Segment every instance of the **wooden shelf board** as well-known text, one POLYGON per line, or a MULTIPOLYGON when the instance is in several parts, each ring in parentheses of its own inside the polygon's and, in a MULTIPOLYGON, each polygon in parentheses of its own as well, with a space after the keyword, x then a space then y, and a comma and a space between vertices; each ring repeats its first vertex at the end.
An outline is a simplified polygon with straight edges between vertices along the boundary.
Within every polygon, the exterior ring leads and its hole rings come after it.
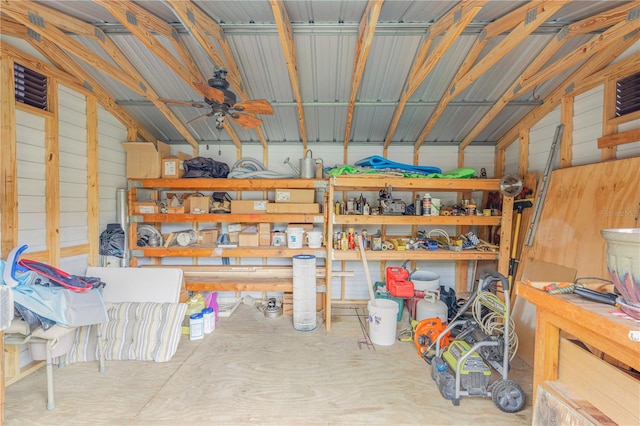
POLYGON ((132 256, 137 257, 227 257, 264 258, 276 257, 280 258, 289 257, 302 254, 311 254, 319 258, 326 258, 326 249, 312 249, 308 248, 292 249, 285 247, 249 247, 219 248, 213 245, 200 245, 198 246, 176 247, 161 248, 163 247, 139 247, 132 250, 132 256))
MULTIPOLYGON (((275 278, 248 279, 244 277, 240 279, 226 279, 211 277, 185 276, 185 286, 188 291, 254 291, 293 292, 293 280, 284 278, 275 278)), ((317 285, 323 286, 325 283, 323 277, 317 277, 317 285)))
POLYGON ((355 190, 379 189, 391 186, 394 191, 422 191, 426 190, 433 191, 453 192, 468 191, 495 191, 499 190, 499 179, 449 179, 427 178, 396 178, 385 176, 366 176, 352 175, 333 178, 334 191, 355 190))
POLYGON ((132 221, 143 222, 167 222, 178 223, 203 222, 207 223, 224 222, 253 223, 267 222, 272 223, 278 222, 291 223, 324 223, 324 217, 322 213, 314 214, 292 214, 281 213, 277 214, 158 214, 132 215, 132 221))
POLYGON ((400 215, 396 216, 390 215, 334 215, 334 224, 368 224, 391 225, 440 225, 438 226, 453 225, 467 226, 476 225, 498 225, 501 220, 501 216, 422 216, 400 215))
POLYGON ((328 179, 303 179, 299 178, 285 179, 241 179, 219 178, 212 179, 206 178, 190 178, 186 179, 131 179, 129 182, 130 187, 142 188, 161 189, 205 190, 218 191, 230 191, 241 190, 258 191, 273 190, 282 188, 309 189, 316 189, 328 186, 328 179))
MULTIPOLYGON (((465 250, 461 252, 456 252, 444 250, 437 250, 433 251, 425 250, 391 250, 375 251, 367 250, 366 254, 367 260, 405 260, 409 259, 414 260, 496 260, 499 254, 498 252, 488 252, 472 250, 465 250)), ((355 250, 349 250, 345 251, 335 250, 333 253, 333 260, 359 261, 361 259, 359 251, 355 250)))

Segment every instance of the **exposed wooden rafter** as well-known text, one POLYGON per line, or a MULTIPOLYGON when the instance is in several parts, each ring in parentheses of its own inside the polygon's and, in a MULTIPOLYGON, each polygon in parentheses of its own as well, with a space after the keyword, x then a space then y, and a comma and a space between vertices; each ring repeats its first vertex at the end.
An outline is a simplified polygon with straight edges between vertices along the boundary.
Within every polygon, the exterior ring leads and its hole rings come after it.
MULTIPOLYGON (((520 128, 529 128, 549 113, 560 104, 562 97, 569 95, 574 95, 580 90, 579 86, 593 87, 594 84, 598 84, 603 82, 599 72, 640 39, 640 32, 635 32, 609 47, 597 53, 585 62, 544 100, 543 104, 535 108, 498 140, 497 149, 504 150, 514 142, 518 135, 520 128)), ((633 69, 637 70, 638 55, 621 61, 615 65, 615 69, 619 70, 623 67, 630 73, 633 69)), ((602 74, 609 75, 613 70, 604 70, 602 74)))
MULTIPOLYGON (((564 28, 554 37, 528 66, 487 113, 481 119, 463 140, 459 149, 463 149, 473 142, 475 138, 504 108, 512 100, 543 82, 538 79, 533 80, 532 77, 540 75, 538 72, 566 42, 569 38, 605 28, 614 25, 619 25, 626 17, 629 10, 633 8, 633 4, 627 4, 599 15, 593 16, 564 28)), ((607 32, 575 49, 573 53, 565 56, 573 57, 572 61, 563 61, 562 67, 557 63, 549 65, 545 68, 548 78, 551 71, 555 74, 583 60, 583 53, 588 51, 592 54, 606 47, 612 42, 618 39, 613 32, 607 32)), ((621 33, 626 34, 628 30, 621 33)), ((620 32, 616 31, 619 37, 620 32)))
POLYGON ((562 5, 566 2, 536 2, 528 3, 492 24, 487 26, 487 32, 479 34, 476 46, 472 50, 471 58, 477 57, 487 40, 499 34, 504 30, 512 29, 510 33, 506 36, 489 52, 480 59, 477 63, 473 63, 469 60, 465 61, 460 69, 465 71, 457 74, 452 81, 419 136, 415 144, 416 150, 420 148, 427 136, 433 129, 449 103, 501 59, 505 53, 513 49, 559 9, 562 5))
MULTIPOLYGON (((227 79, 232 87, 240 98, 244 100, 249 100, 250 98, 243 81, 231 49, 226 40, 223 32, 218 23, 213 20, 198 7, 190 1, 178 0, 166 0, 176 15, 187 29, 192 36, 197 40, 199 44, 216 66, 224 67, 228 72, 227 79), (216 40, 222 51, 221 53, 216 45, 209 39, 209 35, 213 36, 216 40)), ((241 142, 234 130, 229 124, 230 119, 226 121, 225 128, 231 139, 238 150, 241 150, 241 142)), ((254 129, 263 147, 266 148, 267 144, 265 136, 260 127, 254 129)))
POLYGON ((52 24, 47 25, 48 18, 56 19, 56 14, 51 13, 51 9, 29 1, 20 2, 3 2, 3 12, 17 21, 68 51, 72 51, 80 59, 108 74, 122 84, 151 101, 193 148, 197 154, 198 144, 185 126, 164 103, 158 100, 159 96, 155 92, 151 86, 147 84, 139 72, 113 43, 99 28, 70 17, 66 19, 64 24, 69 32, 73 28, 82 28, 82 34, 91 34, 91 38, 99 42, 104 49, 121 68, 119 69, 65 34, 61 29, 52 24), (34 15, 39 19, 33 19, 34 15))
POLYGON ((141 139, 149 141, 156 139, 123 108, 116 104, 116 100, 96 82, 68 55, 54 43, 42 37, 32 37, 27 34, 27 28, 3 16, 0 23, 4 34, 15 36, 26 40, 55 66, 55 68, 7 44, 1 44, 3 54, 6 53, 15 58, 24 61, 26 65, 38 70, 44 74, 54 76, 79 91, 95 95, 99 103, 123 124, 129 128, 135 128, 141 139))
POLYGON ((284 2, 280 0, 270 0, 270 1, 284 54, 284 58, 286 62, 292 87, 292 90, 296 99, 299 123, 300 127, 300 133, 303 145, 303 150, 306 151, 307 147, 307 139, 302 98, 300 89, 297 60, 295 50, 295 46, 293 38, 293 30, 286 10, 284 6, 284 2))
POLYGON ((452 22, 448 28, 442 28, 445 33, 431 52, 429 52, 432 42, 439 34, 442 25, 437 25, 435 32, 432 27, 427 38, 422 44, 412 66, 401 95, 385 138, 383 148, 385 153, 394 135, 407 102, 420 85, 453 43, 484 5, 486 1, 466 2, 449 10, 440 20, 447 23, 452 22))
POLYGON ((351 89, 347 114, 344 142, 344 146, 346 151, 350 136, 356 97, 358 92, 365 67, 381 9, 384 0, 370 0, 361 19, 359 26, 359 32, 355 56, 351 85, 351 89))

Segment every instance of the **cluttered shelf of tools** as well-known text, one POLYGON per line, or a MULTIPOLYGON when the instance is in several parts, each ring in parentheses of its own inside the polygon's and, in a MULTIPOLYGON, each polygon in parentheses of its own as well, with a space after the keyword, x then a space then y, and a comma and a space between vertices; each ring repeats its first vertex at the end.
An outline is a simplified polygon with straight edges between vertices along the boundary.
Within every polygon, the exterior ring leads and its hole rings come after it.
POLYGON ((462 179, 428 178, 408 178, 381 176, 353 176, 343 176, 332 178, 331 182, 336 190, 345 191, 353 191, 367 189, 365 188, 378 189, 388 187, 392 187, 394 191, 422 191, 426 190, 448 192, 473 191, 499 191, 500 179, 462 179))
POLYGON ((450 225, 454 226, 461 225, 469 226, 474 225, 490 226, 499 224, 501 220, 501 216, 431 216, 395 215, 370 215, 366 216, 360 215, 334 215, 333 224, 350 224, 365 225, 369 224, 382 225, 450 225))
POLYGON ((220 178, 183 178, 181 179, 133 179, 129 180, 129 188, 187 190, 227 190, 231 191, 235 190, 252 191, 274 190, 279 188, 292 189, 311 189, 326 188, 328 184, 328 179, 303 179, 299 178, 289 179, 242 179, 220 178))
POLYGON ((180 214, 172 213, 170 214, 150 214, 130 216, 130 222, 177 223, 197 222, 212 223, 228 222, 247 223, 267 222, 272 223, 324 223, 324 216, 321 214, 290 214, 284 213, 262 214, 233 214, 229 213, 213 214, 180 214))
POLYGON ((301 248, 289 248, 285 246, 279 247, 266 246, 262 247, 220 247, 214 244, 207 245, 197 245, 182 247, 175 246, 169 247, 137 247, 131 251, 131 257, 152 257, 156 258, 165 257, 218 257, 222 258, 227 257, 262 258, 289 258, 296 255, 303 254, 312 254, 318 258, 326 258, 326 250, 322 249, 311 249, 307 247, 301 248))
MULTIPOLYGON (((428 250, 382 250, 380 251, 366 250, 366 259, 378 261, 385 260, 403 261, 408 259, 417 260, 496 260, 500 254, 497 252, 474 250, 464 250, 459 252, 439 249, 434 251, 428 250)), ((361 261, 361 255, 358 250, 334 250, 332 253, 332 260, 355 261, 361 261)))

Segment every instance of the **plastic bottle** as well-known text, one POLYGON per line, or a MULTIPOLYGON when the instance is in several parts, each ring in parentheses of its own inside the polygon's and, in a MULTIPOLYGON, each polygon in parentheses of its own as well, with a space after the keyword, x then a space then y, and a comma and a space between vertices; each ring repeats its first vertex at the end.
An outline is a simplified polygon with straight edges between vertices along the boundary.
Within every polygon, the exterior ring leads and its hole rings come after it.
POLYGON ((199 313, 205 308, 205 303, 203 298, 201 294, 196 294, 190 298, 187 302, 187 308, 184 319, 182 325, 182 334, 190 334, 190 316, 194 314, 199 313))
POLYGON ((355 249, 355 239, 354 228, 348 228, 348 248, 351 249, 355 249))
POLYGON ((348 250, 349 246, 348 241, 348 239, 345 232, 342 232, 340 243, 340 249, 343 250, 348 250))
POLYGON ((206 308, 202 310, 202 311, 204 327, 204 332, 205 334, 209 334, 215 330, 215 314, 213 309, 211 308, 206 308))
POLYGON ((422 214, 425 216, 430 216, 431 214, 432 199, 430 193, 425 193, 422 202, 422 214))
POLYGON ((203 315, 201 312, 190 315, 189 320, 189 330, 190 340, 198 340, 204 338, 204 322, 203 315))
MULTIPOLYGON (((212 309, 213 309, 214 312, 215 322, 217 322, 219 318, 219 305, 217 301, 217 292, 212 292, 211 297, 208 307, 212 309)), ((214 323, 214 327, 215 329, 215 325, 214 323)))

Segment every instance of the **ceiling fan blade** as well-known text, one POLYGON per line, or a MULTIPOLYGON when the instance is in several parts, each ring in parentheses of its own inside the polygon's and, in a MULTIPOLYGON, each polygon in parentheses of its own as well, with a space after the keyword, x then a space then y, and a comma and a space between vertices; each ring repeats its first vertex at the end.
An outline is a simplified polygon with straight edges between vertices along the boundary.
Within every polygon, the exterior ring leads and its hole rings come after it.
POLYGON ((209 99, 215 100, 217 102, 221 104, 224 103, 224 93, 219 90, 211 87, 205 84, 200 83, 196 82, 193 82, 194 87, 196 87, 202 95, 209 99))
POLYGON ((262 124, 262 120, 256 117, 250 115, 239 113, 228 114, 235 122, 244 128, 251 129, 257 127, 262 124))
POLYGON ((210 107, 209 105, 205 103, 201 103, 186 101, 174 100, 163 98, 158 98, 158 100, 165 103, 169 103, 181 105, 190 106, 198 108, 205 108, 210 107))
POLYGON ((267 100, 263 99, 257 99, 255 100, 251 100, 239 102, 234 105, 233 108, 238 110, 244 112, 252 114, 262 114, 273 115, 274 113, 273 107, 271 105, 267 100))
POLYGON ((210 117, 214 114, 213 113, 209 113, 209 114, 202 115, 196 118, 186 122, 188 123, 186 124, 193 124, 197 122, 201 121, 210 117))

